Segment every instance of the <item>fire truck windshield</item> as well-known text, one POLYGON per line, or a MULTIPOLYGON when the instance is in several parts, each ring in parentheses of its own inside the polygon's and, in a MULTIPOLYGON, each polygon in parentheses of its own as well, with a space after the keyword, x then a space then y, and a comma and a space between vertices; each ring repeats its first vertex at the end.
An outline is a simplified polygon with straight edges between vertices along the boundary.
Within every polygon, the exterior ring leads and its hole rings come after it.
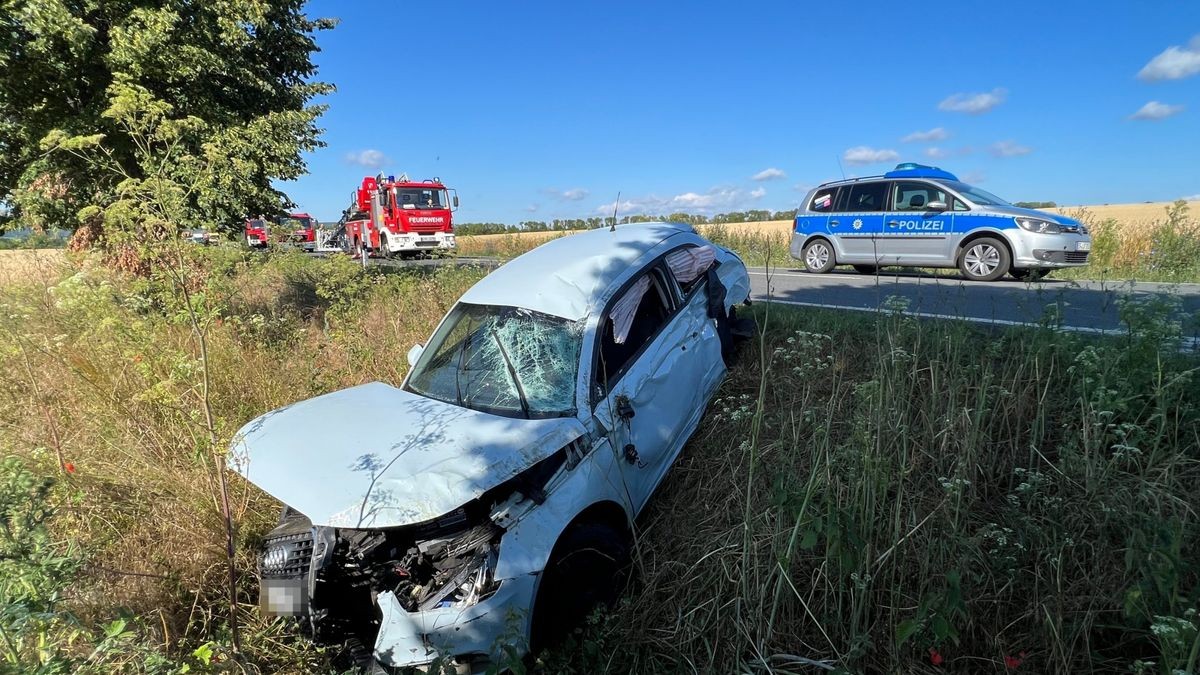
POLYGON ((449 201, 445 190, 432 188, 395 188, 396 203, 402 208, 409 209, 446 209, 449 201))
POLYGON ((312 225, 311 219, 307 217, 299 218, 288 216, 278 218, 279 225, 285 228, 296 229, 310 229, 312 225))

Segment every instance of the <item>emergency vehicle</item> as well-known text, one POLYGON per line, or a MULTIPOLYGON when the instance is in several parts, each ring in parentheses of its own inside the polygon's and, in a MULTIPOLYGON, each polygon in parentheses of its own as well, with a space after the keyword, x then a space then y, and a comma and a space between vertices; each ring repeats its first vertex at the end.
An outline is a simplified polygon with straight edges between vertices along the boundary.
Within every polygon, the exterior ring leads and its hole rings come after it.
POLYGON ((802 261, 810 273, 827 273, 839 264, 852 265, 859 273, 874 274, 883 266, 958 268, 968 280, 991 281, 1007 274, 1017 279, 1040 279, 1054 269, 1087 265, 1092 242, 1085 225, 1075 219, 1042 211, 1017 207, 994 195, 959 180, 955 175, 936 167, 906 163, 883 175, 837 181, 820 185, 809 192, 797 214, 790 249, 792 257, 802 261))
POLYGON ((316 245, 315 221, 308 213, 290 213, 270 220, 261 216, 254 218, 247 218, 244 225, 246 244, 252 248, 265 248, 271 243, 291 243, 299 246, 306 251, 313 251, 316 245))
POLYGON ((456 246, 451 212, 458 207, 458 197, 454 190, 448 188, 437 178, 420 181, 410 180, 407 175, 385 177, 382 173, 375 177, 365 177, 357 190, 353 193, 345 230, 348 243, 353 253, 387 258, 397 254, 403 255, 427 252, 452 250, 456 246))

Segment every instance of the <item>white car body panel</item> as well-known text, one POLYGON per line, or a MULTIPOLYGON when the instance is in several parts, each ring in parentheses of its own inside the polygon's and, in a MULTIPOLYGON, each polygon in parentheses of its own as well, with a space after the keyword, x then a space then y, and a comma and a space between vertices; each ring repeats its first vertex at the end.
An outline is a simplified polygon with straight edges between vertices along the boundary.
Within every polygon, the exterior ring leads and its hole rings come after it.
POLYGON ((584 427, 572 418, 517 420, 458 407, 375 382, 327 394, 282 408, 251 421, 239 431, 232 452, 241 459, 237 470, 265 491, 310 518, 314 525, 355 528, 397 527, 424 522, 444 514, 514 476, 582 435, 584 427), (376 423, 381 415, 387 416, 387 426, 376 423))

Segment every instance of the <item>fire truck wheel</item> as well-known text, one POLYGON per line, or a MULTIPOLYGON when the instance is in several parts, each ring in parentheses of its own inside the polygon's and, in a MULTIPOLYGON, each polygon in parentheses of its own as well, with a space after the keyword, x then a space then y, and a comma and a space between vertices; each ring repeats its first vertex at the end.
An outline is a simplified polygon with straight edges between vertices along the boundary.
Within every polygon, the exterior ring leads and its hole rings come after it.
POLYGON ((387 259, 392 257, 393 253, 390 248, 388 237, 381 233, 380 236, 380 242, 379 253, 380 257, 387 259))

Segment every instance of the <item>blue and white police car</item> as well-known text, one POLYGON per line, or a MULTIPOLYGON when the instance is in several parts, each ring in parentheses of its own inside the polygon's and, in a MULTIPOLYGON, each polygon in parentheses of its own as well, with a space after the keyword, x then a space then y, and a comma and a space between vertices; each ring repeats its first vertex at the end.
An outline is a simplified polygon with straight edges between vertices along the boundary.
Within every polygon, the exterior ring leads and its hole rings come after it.
POLYGON ((874 274, 881 266, 956 267, 970 280, 991 281, 1007 274, 1017 279, 1039 279, 1054 269, 1086 265, 1092 243, 1085 224, 1064 216, 1015 206, 987 192, 958 180, 955 175, 935 167, 906 163, 880 176, 844 180, 823 184, 810 191, 798 212, 790 247, 792 257, 802 261, 809 272, 826 273, 839 264, 852 265, 859 273, 874 274))

